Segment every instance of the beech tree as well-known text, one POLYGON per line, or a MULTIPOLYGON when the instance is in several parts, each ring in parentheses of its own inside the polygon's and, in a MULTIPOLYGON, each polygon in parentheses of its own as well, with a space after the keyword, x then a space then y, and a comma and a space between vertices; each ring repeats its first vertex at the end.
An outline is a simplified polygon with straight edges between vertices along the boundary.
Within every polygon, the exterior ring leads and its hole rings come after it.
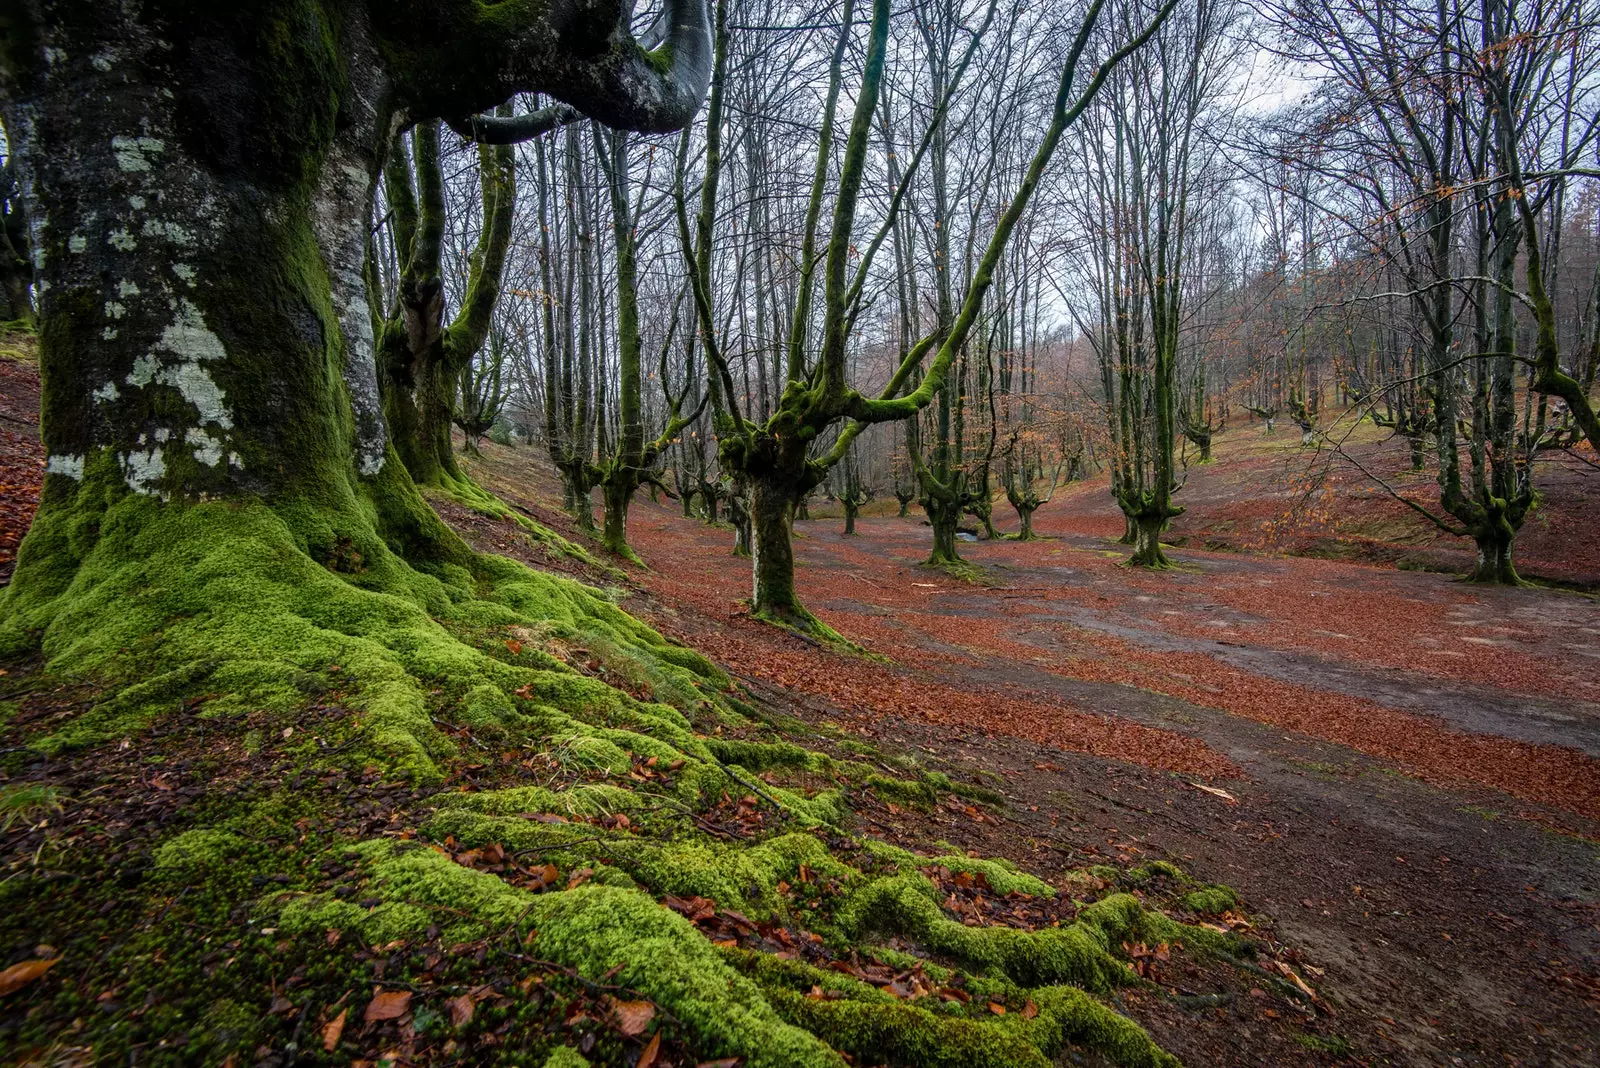
MULTIPOLYGON (((0 648, 12 653, 42 645, 56 668, 110 671, 148 652, 167 674, 145 685, 147 697, 207 684, 238 702, 293 686, 294 671, 347 654, 360 660, 381 745, 418 747, 430 729, 408 677, 423 609, 472 602, 496 582, 529 592, 532 573, 471 552, 428 509, 385 427, 364 269, 374 191, 400 131, 442 118, 464 124, 522 91, 549 93, 612 125, 664 132, 686 123, 700 104, 711 66, 706 11, 697 0, 669 2, 663 46, 651 54, 628 32, 627 6, 598 0, 531 2, 288 0, 256 5, 104 4, 83 0, 20 0, 0 12, 3 119, 34 233, 43 392, 41 433, 50 458, 39 510, 0 605, 0 648)), ((560 120, 548 115, 504 118, 520 135, 560 120)))

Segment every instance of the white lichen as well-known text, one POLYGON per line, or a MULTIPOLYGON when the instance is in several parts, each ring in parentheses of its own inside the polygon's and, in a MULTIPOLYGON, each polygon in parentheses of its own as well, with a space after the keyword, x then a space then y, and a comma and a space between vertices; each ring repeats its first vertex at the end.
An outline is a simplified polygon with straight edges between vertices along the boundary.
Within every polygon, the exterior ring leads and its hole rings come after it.
POLYGON ((144 452, 131 452, 118 455, 127 485, 136 492, 148 494, 157 492, 160 480, 164 476, 166 468, 163 453, 158 447, 144 452))
POLYGON ((116 400, 120 394, 116 381, 108 381, 101 386, 94 390, 91 395, 96 402, 105 403, 116 400))
POLYGON ((129 173, 144 173, 152 170, 152 163, 146 156, 159 153, 165 150, 165 144, 158 139, 147 137, 130 137, 118 135, 112 138, 111 145, 120 169, 129 173))
POLYGON ((193 232, 174 222, 152 219, 145 222, 141 230, 142 235, 148 237, 165 237, 177 246, 188 248, 195 246, 196 242, 193 232))
POLYGON ((125 252, 134 250, 137 242, 127 229, 123 228, 112 232, 108 238, 108 244, 117 249, 125 252))
POLYGON ((69 251, 74 254, 80 254, 86 251, 87 247, 87 239, 84 235, 78 234, 74 234, 69 237, 68 244, 69 251))
POLYGON ((206 466, 216 466, 221 462, 224 454, 224 443, 203 430, 191 429, 186 433, 185 440, 193 449, 193 454, 196 461, 206 466))
POLYGON ((81 455, 52 455, 47 458, 46 469, 47 473, 64 475, 77 481, 82 481, 85 461, 85 457, 81 455))

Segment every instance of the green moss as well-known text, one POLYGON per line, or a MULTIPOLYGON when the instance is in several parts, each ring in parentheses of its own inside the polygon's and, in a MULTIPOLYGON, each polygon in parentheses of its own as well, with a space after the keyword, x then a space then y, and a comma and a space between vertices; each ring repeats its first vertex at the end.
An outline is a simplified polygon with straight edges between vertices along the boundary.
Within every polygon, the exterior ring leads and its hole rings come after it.
POLYGON ((1180 884, 1187 884, 1192 880, 1176 865, 1164 860, 1154 860, 1135 868, 1129 869, 1122 878, 1131 885, 1142 885, 1156 878, 1168 878, 1180 884))
POLYGON ((715 738, 706 740, 708 747, 717 760, 725 764, 734 764, 753 772, 759 772, 777 767, 816 769, 826 762, 826 758, 791 743, 767 743, 715 738))
POLYGON ((500 688, 487 684, 481 684, 470 689, 461 704, 459 718, 462 723, 471 726, 485 726, 510 723, 517 715, 510 699, 500 688))
POLYGON ((570 1047, 558 1047, 550 1053, 543 1064, 543 1068, 589 1068, 589 1061, 576 1050, 570 1047))
POLYGON ((1192 912, 1202 915, 1216 915, 1235 907, 1237 903, 1236 895, 1229 887, 1213 885, 1189 893, 1182 898, 1184 906, 1192 912))
POLYGON ((870 788, 885 801, 922 808, 930 808, 938 802, 938 792, 931 784, 921 781, 915 782, 878 775, 870 775, 863 784, 870 788))
POLYGON ((838 914, 838 925, 847 936, 862 937, 870 933, 900 934, 913 939, 929 950, 970 969, 1002 975, 1024 985, 1068 983, 1102 993, 1133 981, 1131 971, 1108 951, 1115 943, 1099 925, 1082 917, 1070 927, 1027 932, 1005 927, 969 928, 946 917, 938 904, 934 885, 922 876, 903 875, 874 882, 853 893, 838 914))
POLYGON ((751 976, 784 1018, 825 1038, 831 1045, 866 1063, 914 1064, 931 1068, 1048 1068, 1072 1041, 1090 1045, 1109 1056, 1113 1063, 1140 1068, 1174 1068, 1178 1062, 1158 1048, 1141 1027, 1078 990, 1061 986, 1027 990, 1005 984, 990 984, 989 993, 966 1005, 930 997, 907 1003, 847 975, 732 948, 724 953, 746 974, 751 976), (987 996, 1020 1010, 1031 1000, 1037 1013, 1030 1018, 1019 1011, 1000 1016, 987 1010, 987 996), (827 996, 810 996, 819 989, 827 996))
POLYGON ((1350 1042, 1341 1036, 1323 1036, 1306 1033, 1299 1033, 1294 1036, 1297 1043, 1309 1051, 1326 1054, 1337 1057, 1353 1057, 1354 1050, 1350 1042))
POLYGON ((962 872, 977 875, 982 874, 995 892, 1000 894, 1019 893, 1037 896, 1052 897, 1056 894, 1055 888, 1034 876, 1018 870, 1014 863, 1004 859, 980 859, 967 857, 963 854, 949 854, 930 858, 919 858, 917 863, 924 867, 941 866, 953 872, 962 872))

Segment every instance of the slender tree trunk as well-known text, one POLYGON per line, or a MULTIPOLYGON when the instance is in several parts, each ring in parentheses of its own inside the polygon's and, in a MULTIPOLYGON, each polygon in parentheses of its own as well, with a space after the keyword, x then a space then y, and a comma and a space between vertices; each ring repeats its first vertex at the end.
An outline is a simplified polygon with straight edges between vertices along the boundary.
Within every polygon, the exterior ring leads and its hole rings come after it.
POLYGON ((855 526, 859 508, 852 498, 846 497, 842 502, 844 509, 845 522, 844 535, 856 535, 855 526))

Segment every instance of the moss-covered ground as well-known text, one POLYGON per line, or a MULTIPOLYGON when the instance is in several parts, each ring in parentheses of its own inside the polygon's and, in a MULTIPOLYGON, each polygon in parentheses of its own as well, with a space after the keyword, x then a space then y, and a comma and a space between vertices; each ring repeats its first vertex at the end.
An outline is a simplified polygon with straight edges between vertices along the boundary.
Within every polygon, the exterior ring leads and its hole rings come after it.
MULTIPOLYGON (((884 840, 859 814, 864 806, 953 807, 982 819, 985 790, 872 753, 820 745, 753 703, 714 664, 627 616, 602 591, 499 558, 465 554, 414 569, 381 543, 349 538, 319 514, 215 504, 176 508, 109 494, 92 535, 42 513, 43 539, 89 546, 59 589, 6 601, 0 686, 0 951, 26 981, 0 981, 0 1047, 28 1063, 411 1063, 848 1065, 1045 1066, 1072 1052, 1127 1066, 1177 1063, 1117 1007, 1123 992, 1154 987, 1148 962, 1178 953, 1248 970, 1252 944, 1217 919, 1237 906, 1227 889, 1198 884, 1177 869, 1037 871, 933 842, 884 840)), ((467 487, 451 496, 480 514, 531 532, 528 522, 467 487)))

